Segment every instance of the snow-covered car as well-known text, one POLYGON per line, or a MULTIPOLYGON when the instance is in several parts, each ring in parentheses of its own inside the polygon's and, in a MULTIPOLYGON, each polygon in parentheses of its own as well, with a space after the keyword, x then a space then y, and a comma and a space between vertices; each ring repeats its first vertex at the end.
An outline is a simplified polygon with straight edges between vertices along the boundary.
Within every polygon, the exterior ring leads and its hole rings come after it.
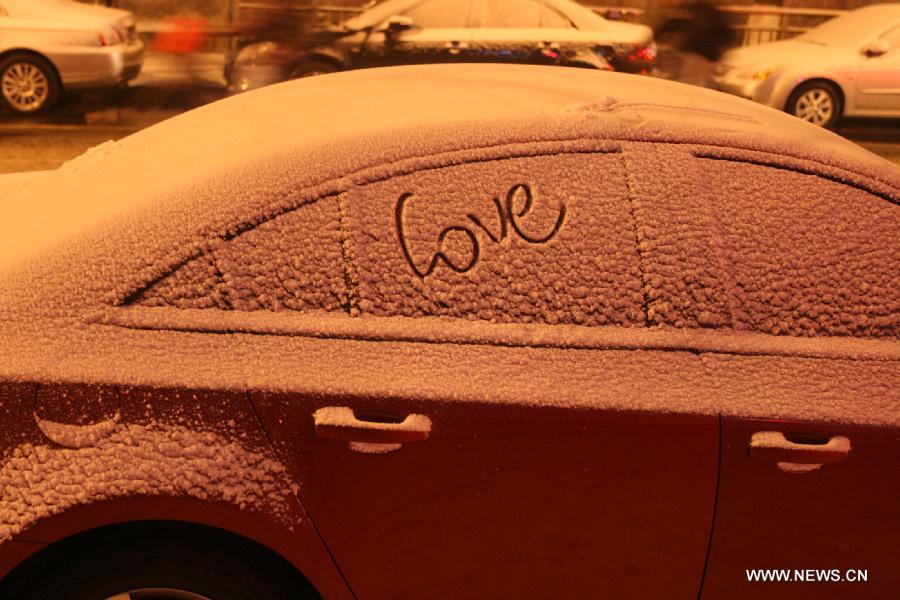
POLYGON ((816 125, 830 127, 837 125, 841 117, 900 117, 900 3, 870 5, 829 20, 794 39, 740 48, 727 53, 718 64, 715 81, 722 90, 786 111, 816 125))
POLYGON ((498 62, 571 66, 608 70, 612 68, 628 72, 647 72, 652 68, 656 54, 652 29, 643 25, 610 21, 572 0, 387 0, 347 21, 339 28, 302 39, 260 40, 245 46, 228 61, 225 72, 230 91, 239 92, 284 80, 355 68, 427 63, 462 62, 498 62))
POLYGON ((48 174, 18 180, 0 202, 0 598, 31 599, 148 597, 235 599, 330 598, 797 598, 801 591, 822 598, 889 598, 900 586, 900 480, 896 476, 900 451, 900 173, 896 167, 823 129, 735 97, 668 81, 583 69, 506 65, 427 65, 353 71, 289 82, 214 103, 102 146, 48 174), (825 572, 821 582, 762 584, 753 568, 825 572))
POLYGON ((86 4, 70 0, 0 0, 0 102, 16 114, 32 114, 51 108, 65 89, 114 87, 135 78, 142 67, 144 45, 136 33, 134 16, 128 11, 86 4))

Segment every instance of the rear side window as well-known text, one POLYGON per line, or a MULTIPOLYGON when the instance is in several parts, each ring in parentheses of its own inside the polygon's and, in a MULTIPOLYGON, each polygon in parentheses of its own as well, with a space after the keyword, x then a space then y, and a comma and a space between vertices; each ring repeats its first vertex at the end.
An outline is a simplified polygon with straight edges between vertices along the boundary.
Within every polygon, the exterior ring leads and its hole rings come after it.
POLYGON ((390 316, 446 316, 498 322, 561 323, 588 325, 643 325, 641 278, 624 165, 618 154, 590 153, 495 160, 426 170, 357 188, 345 196, 358 306, 363 314, 390 316))
POLYGON ((469 27, 470 11, 470 0, 429 0, 407 10, 405 15, 411 18, 416 27, 427 28, 464 28, 469 27))
POLYGON ((222 241, 214 250, 185 264, 139 295, 136 303, 148 306, 174 306, 180 308, 208 308, 245 311, 262 310, 278 311, 341 310, 347 306, 348 298, 337 197, 327 197, 287 213, 265 221, 230 239, 222 241))
POLYGON ((572 27, 571 23, 558 13, 541 3, 534 0, 475 0, 474 6, 477 20, 481 27, 486 28, 568 28, 572 27))

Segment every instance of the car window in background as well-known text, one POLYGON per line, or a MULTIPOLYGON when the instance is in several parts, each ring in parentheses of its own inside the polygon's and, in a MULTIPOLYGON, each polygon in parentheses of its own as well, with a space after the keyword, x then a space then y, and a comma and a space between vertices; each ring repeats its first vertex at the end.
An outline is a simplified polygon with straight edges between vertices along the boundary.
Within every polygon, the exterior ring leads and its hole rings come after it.
POLYGON ((7 14, 13 17, 39 16, 48 17, 59 16, 58 11, 70 11, 72 7, 76 3, 71 0, 5 0, 3 5, 0 9, 0 14, 7 14))
POLYGON ((850 48, 860 45, 872 36, 881 27, 885 15, 878 9, 877 5, 865 10, 852 11, 829 20, 801 35, 795 38, 800 41, 827 46, 850 48))
POLYGON ((896 50, 900 49, 900 25, 892 29, 882 36, 881 35, 881 40, 888 43, 890 50, 896 50))
POLYGON ((571 23, 556 12, 544 5, 534 0, 475 0, 475 10, 481 27, 486 28, 572 28, 571 23))
POLYGON ((465 28, 470 26, 470 4, 468 0, 429 0, 405 11, 404 15, 411 18, 415 27, 426 28, 465 28))

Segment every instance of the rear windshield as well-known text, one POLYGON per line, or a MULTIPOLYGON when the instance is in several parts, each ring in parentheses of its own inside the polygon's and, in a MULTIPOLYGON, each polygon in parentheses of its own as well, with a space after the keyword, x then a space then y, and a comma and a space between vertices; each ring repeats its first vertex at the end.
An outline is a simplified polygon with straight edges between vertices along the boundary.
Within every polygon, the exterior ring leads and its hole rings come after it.
POLYGON ((900 19, 900 7, 892 11, 883 9, 891 7, 882 7, 874 6, 869 8, 855 11, 833 18, 801 35, 797 39, 805 42, 827 46, 847 48, 858 47, 870 38, 884 30, 891 19, 895 20, 900 19))

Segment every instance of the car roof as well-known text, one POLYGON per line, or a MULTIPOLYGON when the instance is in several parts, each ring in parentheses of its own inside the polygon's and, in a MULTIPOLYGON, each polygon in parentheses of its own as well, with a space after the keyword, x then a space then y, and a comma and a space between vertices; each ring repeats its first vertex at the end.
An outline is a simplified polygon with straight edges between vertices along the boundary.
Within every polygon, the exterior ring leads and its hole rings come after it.
MULTIPOLYGON (((900 192, 899 169, 837 136, 765 107, 707 90, 644 77, 567 68, 500 65, 432 65, 340 73, 281 84, 209 105, 95 149, 47 176, 27 180, 0 204, 0 379, 237 389, 263 389, 378 397, 455 398, 624 409, 885 423, 900 423, 895 401, 897 341, 860 339, 785 338, 783 352, 765 365, 767 374, 776 362, 779 376, 763 378, 770 387, 746 397, 744 387, 733 394, 740 402, 721 401, 723 385, 732 383, 731 371, 706 368, 717 350, 708 347, 701 362, 697 357, 697 331, 677 332, 684 340, 673 342, 662 332, 597 327, 591 347, 572 351, 568 329, 562 346, 536 351, 526 323, 507 325, 527 339, 506 347, 440 342, 446 323, 406 319, 403 339, 284 335, 213 335, 173 329, 128 328, 106 319, 128 294, 216 246, 210 244, 242 233, 257 217, 278 214, 312 201, 439 163, 447 165, 587 147, 662 144, 759 157, 785 157, 776 167, 819 173, 897 202, 900 192), (496 374, 515 379, 528 372, 531 383, 516 398, 496 394, 496 374), (631 383, 609 392, 609 372, 623 373, 621 381, 654 382, 661 370, 668 373, 658 395, 631 383), (826 398, 809 382, 837 370, 845 375, 826 398)), ((753 334, 743 334, 738 353, 758 355, 753 334)), ((295 317, 275 312, 262 318, 295 317)))
MULTIPOLYGON (((350 29, 360 29, 377 26, 391 16, 402 13, 410 8, 428 0, 388 0, 348 20, 345 24, 350 29)), ((572 21, 577 29, 594 29, 603 28, 607 23, 605 19, 595 13, 590 9, 570 0, 535 0, 540 3, 548 6, 563 14, 572 21)))
POLYGON ((220 101, 161 123, 116 142, 107 142, 43 177, 28 180, 0 202, 0 272, 39 252, 77 238, 85 232, 139 211, 146 226, 158 219, 152 243, 181 245, 254 212, 266 213, 288 185, 292 189, 310 189, 377 165, 469 148, 545 139, 599 139, 699 143, 744 148, 816 161, 865 178, 890 197, 900 188, 900 169, 830 132, 812 126, 780 112, 726 94, 647 77, 556 67, 472 64, 416 66, 355 71, 284 83, 220 101))

